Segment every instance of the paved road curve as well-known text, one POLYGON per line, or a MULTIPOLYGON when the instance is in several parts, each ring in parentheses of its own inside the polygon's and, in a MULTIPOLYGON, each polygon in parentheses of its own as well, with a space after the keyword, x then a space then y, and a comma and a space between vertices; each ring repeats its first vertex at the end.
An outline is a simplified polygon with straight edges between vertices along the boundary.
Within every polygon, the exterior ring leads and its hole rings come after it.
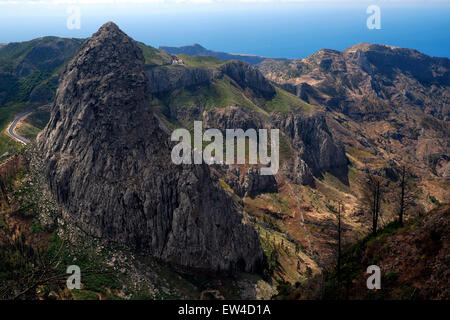
POLYGON ((26 145, 30 143, 31 142, 27 139, 15 133, 14 130, 19 121, 21 120, 33 112, 31 111, 27 111, 18 115, 17 115, 13 122, 11 123, 7 130, 7 133, 13 138, 19 142, 24 144, 26 145))

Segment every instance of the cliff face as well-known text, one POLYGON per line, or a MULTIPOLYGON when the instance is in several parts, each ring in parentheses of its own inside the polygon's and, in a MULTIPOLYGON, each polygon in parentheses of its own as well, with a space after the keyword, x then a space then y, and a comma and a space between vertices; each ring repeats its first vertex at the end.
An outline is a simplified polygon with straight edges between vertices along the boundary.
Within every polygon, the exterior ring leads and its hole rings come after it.
POLYGON ((62 207, 66 218, 76 224, 89 235, 124 244, 175 264, 199 269, 220 270, 241 269, 249 271, 257 269, 263 257, 258 238, 252 227, 246 223, 237 204, 219 188, 211 177, 208 166, 174 166, 170 159, 171 147, 168 136, 159 127, 150 107, 149 82, 144 70, 144 58, 137 44, 112 23, 107 23, 85 43, 80 51, 67 66, 61 78, 49 124, 40 135, 37 142, 42 153, 51 190, 62 207))
POLYGON ((250 90, 253 97, 260 97, 268 99, 273 98, 276 92, 274 87, 265 78, 260 71, 241 61, 231 61, 214 68, 197 68, 174 64, 169 66, 159 67, 151 67, 147 68, 146 72, 149 79, 149 91, 154 94, 162 93, 180 88, 185 88, 208 83, 216 79, 220 79, 226 75, 236 82, 243 90, 250 90))
POLYGON ((308 182, 309 170, 303 167, 305 163, 315 176, 321 176, 322 172, 329 171, 341 176, 348 163, 344 148, 342 145, 334 141, 333 137, 327 125, 325 115, 321 113, 307 116, 298 113, 284 116, 275 116, 273 121, 275 125, 285 132, 292 142, 294 148, 298 153, 298 157, 305 162, 300 162, 297 166, 298 172, 305 172, 302 175, 308 182))
POLYGON ((151 93, 158 93, 165 92, 179 88, 192 86, 202 84, 210 81, 220 76, 221 74, 218 70, 212 69, 190 68, 180 65, 171 65, 173 66, 162 68, 149 68, 146 72, 149 79, 149 89, 151 93))
MULTIPOLYGON (((240 128, 244 130, 266 128, 278 128, 286 137, 292 148, 292 153, 281 169, 288 178, 296 184, 313 185, 313 176, 322 177, 323 173, 328 171, 341 178, 346 179, 348 161, 343 145, 334 139, 327 124, 325 113, 306 114, 300 111, 287 113, 274 113, 269 117, 255 111, 237 106, 230 106, 225 108, 214 108, 203 113, 204 128, 217 128, 225 132, 225 128, 240 128)), ((268 190, 267 186, 271 185, 272 189, 276 189, 276 181, 267 179, 262 182, 251 184, 255 189, 251 194, 255 194, 257 190, 268 190), (264 187, 257 188, 258 184, 264 187)), ((244 179, 254 179, 248 177, 248 171, 244 179)))
POLYGON ((267 99, 271 98, 276 94, 275 89, 270 83, 263 75, 260 71, 250 66, 246 63, 241 61, 232 61, 227 63, 226 63, 220 67, 220 70, 234 80, 244 89, 251 89, 256 97, 263 97, 267 99))
POLYGON ((326 106, 328 125, 335 139, 340 140, 354 159, 360 157, 355 150, 362 150, 381 160, 384 166, 392 161, 405 162, 417 169, 417 174, 440 190, 435 194, 444 194, 446 190, 445 181, 450 169, 448 150, 450 91, 450 59, 431 57, 414 50, 383 45, 362 43, 354 45, 343 51, 330 50, 324 49, 304 59, 298 60, 283 60, 268 59, 258 65, 258 69, 269 79, 311 104, 326 106), (438 183, 433 182, 434 178, 442 179, 438 183))

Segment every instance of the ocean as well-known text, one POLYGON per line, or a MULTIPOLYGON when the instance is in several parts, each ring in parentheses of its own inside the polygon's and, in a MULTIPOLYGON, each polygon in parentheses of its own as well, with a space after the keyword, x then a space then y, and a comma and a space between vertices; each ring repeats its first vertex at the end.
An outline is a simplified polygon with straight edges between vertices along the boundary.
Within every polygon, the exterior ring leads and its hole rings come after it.
POLYGON ((0 43, 22 41, 48 35, 85 38, 95 32, 104 22, 112 20, 123 30, 135 39, 155 47, 162 45, 171 46, 179 46, 197 43, 211 50, 249 54, 280 58, 303 58, 323 48, 342 50, 356 43, 369 42, 416 49, 431 56, 450 57, 450 4, 446 2, 429 5, 412 5, 375 1, 344 5, 317 5, 298 3, 250 3, 176 4, 170 3, 132 4, 76 5, 80 10, 80 29, 68 29, 67 24, 70 4, 37 3, 33 4, 0 4, 1 15, 0 24, 0 43), (368 29, 366 22, 370 15, 365 11, 372 2, 380 8, 380 29, 368 29))

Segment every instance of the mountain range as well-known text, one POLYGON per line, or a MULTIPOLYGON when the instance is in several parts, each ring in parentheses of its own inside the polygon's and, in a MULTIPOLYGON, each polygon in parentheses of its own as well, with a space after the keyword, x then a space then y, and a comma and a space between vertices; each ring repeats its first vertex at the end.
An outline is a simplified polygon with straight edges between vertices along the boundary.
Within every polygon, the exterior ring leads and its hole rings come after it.
MULTIPOLYGON (((162 47, 158 50, 132 39, 111 22, 104 25, 89 39, 70 39, 47 37, 0 47, 0 118, 3 129, 17 112, 51 103, 52 108, 38 111, 48 116, 27 118, 18 132, 31 132, 32 143, 24 148, 1 139, 1 150, 21 163, 3 168, 14 181, 4 195, 4 228, 0 228, 0 243, 4 245, 14 240, 21 231, 32 236, 24 241, 27 246, 40 245, 42 250, 53 250, 60 243, 71 243, 64 256, 64 262, 82 261, 88 270, 94 266, 114 270, 115 279, 87 280, 83 294, 125 298, 144 296, 151 297, 201 298, 210 295, 216 298, 320 297, 319 283, 330 284, 337 257, 337 211, 342 219, 343 244, 348 250, 370 232, 372 218, 365 197, 366 177, 370 175, 379 178, 385 191, 379 230, 391 227, 397 216, 398 185, 402 179, 402 168, 407 167, 416 190, 407 212, 407 218, 421 220, 427 212, 439 206, 431 215, 448 222, 449 146, 450 59, 427 56, 414 50, 375 44, 357 44, 341 52, 324 49, 304 59, 287 60, 212 52, 198 45, 178 48, 162 47), (202 121, 203 127, 224 131, 228 128, 276 128, 280 130, 280 171, 274 176, 260 176, 256 165, 172 165, 170 131, 182 127, 192 130, 194 121, 202 121)), ((419 298, 448 298, 448 293, 440 284, 434 293, 424 283, 434 277, 433 272, 406 279, 419 298)), ((66 293, 54 287, 31 296, 48 297, 49 291, 61 299, 66 293)), ((432 254, 439 257, 448 255, 448 245, 441 245, 432 254)), ((447 239, 448 230, 439 230, 439 239, 447 239)), ((378 261, 389 255, 391 249, 385 248, 378 261)), ((399 275, 398 286, 405 277, 399 275)))

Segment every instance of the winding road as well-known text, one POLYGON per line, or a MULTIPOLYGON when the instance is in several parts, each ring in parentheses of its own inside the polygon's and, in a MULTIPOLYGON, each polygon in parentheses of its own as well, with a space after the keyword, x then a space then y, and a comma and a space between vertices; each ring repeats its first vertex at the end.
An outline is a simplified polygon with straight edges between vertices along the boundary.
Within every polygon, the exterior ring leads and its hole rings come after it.
POLYGON ((7 134, 17 141, 26 145, 30 143, 31 142, 27 139, 15 133, 14 130, 18 123, 27 116, 34 111, 26 111, 16 116, 16 117, 12 123, 11 123, 7 129, 7 134))

